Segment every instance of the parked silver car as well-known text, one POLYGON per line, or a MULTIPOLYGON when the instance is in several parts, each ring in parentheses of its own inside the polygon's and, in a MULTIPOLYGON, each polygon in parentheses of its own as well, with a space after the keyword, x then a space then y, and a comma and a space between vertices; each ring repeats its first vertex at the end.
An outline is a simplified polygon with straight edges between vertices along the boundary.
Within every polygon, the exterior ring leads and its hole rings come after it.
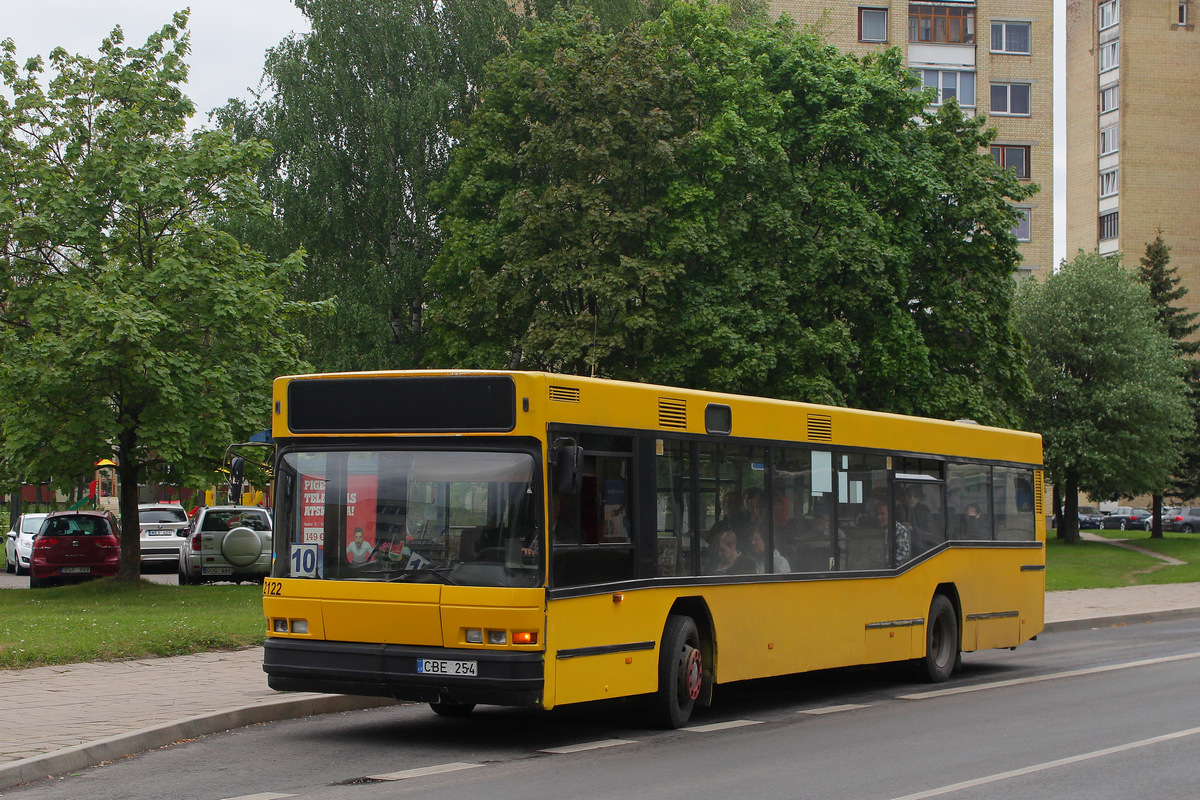
POLYGON ((7 533, 5 542, 6 572, 21 575, 28 575, 33 540, 46 517, 47 513, 33 513, 20 515, 12 530, 7 533))
POLYGON ((168 570, 170 564, 178 560, 180 550, 189 525, 187 513, 179 503, 150 503, 138 505, 140 533, 140 557, 143 565, 150 563, 165 563, 168 570))
POLYGON ((217 581, 261 581, 270 573, 272 548, 272 526, 270 514, 266 509, 254 506, 214 506, 199 509, 189 526, 178 556, 179 584, 186 585, 217 581))

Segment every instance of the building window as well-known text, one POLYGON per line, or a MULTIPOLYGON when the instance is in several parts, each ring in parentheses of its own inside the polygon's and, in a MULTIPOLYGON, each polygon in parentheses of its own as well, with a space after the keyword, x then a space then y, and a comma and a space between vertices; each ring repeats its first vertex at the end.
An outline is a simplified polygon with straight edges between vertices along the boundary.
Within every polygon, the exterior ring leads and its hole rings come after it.
POLYGON ((911 3, 909 7, 909 42, 926 42, 971 44, 975 43, 975 7, 961 8, 953 8, 943 5, 926 5, 911 3))
POLYGON ((969 72, 934 70, 913 70, 914 74, 921 80, 923 87, 936 89, 934 105, 939 105, 952 98, 956 98, 960 106, 969 107, 974 107, 976 103, 975 96, 975 73, 969 72))
POLYGON ((1104 2, 1099 5, 1099 29, 1103 30, 1119 23, 1119 9, 1118 0, 1112 0, 1109 2, 1104 2))
POLYGON ((1017 224, 1010 232, 1019 242, 1027 242, 1031 241, 1030 225, 1031 209, 1027 208, 1017 207, 1013 209, 1019 215, 1019 220, 1017 224))
POLYGON ((1188 11, 1187 2, 1179 2, 1178 7, 1178 26, 1184 26, 1188 25, 1188 11))
POLYGON ((991 100, 990 111, 994 114, 1017 115, 1026 116, 1030 115, 1030 84, 991 84, 991 100))
POLYGON ((991 52, 1026 54, 1031 54, 1031 24, 1027 22, 991 22, 991 52))
POLYGON ((1103 241, 1117 238, 1119 233, 1119 227, 1118 212, 1113 212, 1100 215, 1099 220, 1099 240, 1103 241))
POLYGON ((1118 138, 1118 126, 1114 125, 1100 130, 1100 155, 1105 155, 1117 152, 1119 148, 1118 138))
POLYGON ((1099 52, 1099 71, 1102 72, 1119 67, 1119 48, 1120 42, 1118 40, 1107 43, 1101 45, 1099 52))
POLYGON ((1115 84, 1101 89, 1099 95, 1099 109, 1100 113, 1104 113, 1115 110, 1119 107, 1119 85, 1115 84))
POLYGON ((1018 178, 1029 179, 1030 175, 1030 158, 1031 150, 1030 146, 1002 145, 997 145, 990 148, 992 155, 998 166, 1013 170, 1018 178))
POLYGON ((887 42, 887 9, 859 8, 859 40, 866 42, 887 42))
POLYGON ((1099 196, 1102 198, 1113 196, 1118 193, 1118 170, 1112 169, 1101 173, 1099 177, 1099 196))

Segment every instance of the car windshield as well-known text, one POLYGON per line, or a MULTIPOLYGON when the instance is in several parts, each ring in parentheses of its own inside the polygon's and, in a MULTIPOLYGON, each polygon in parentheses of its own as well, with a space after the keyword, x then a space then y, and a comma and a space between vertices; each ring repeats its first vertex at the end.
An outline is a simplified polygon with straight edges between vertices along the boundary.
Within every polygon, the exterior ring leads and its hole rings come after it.
POLYGON ((277 494, 276 553, 287 562, 283 575, 341 580, 439 583, 484 586, 538 586, 541 573, 533 457, 528 453, 465 451, 390 451, 288 453, 284 456, 277 494))
POLYGON ((187 517, 182 508, 162 508, 160 509, 143 509, 139 510, 139 522, 142 524, 187 523, 187 517))

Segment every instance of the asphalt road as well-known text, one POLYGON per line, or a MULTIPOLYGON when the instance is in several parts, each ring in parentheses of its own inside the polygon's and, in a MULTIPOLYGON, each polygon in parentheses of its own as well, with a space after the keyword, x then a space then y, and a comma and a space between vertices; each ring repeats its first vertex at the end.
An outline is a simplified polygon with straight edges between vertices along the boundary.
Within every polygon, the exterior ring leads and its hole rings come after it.
POLYGON ((4 797, 136 800, 143 798, 320 798, 354 800, 406 797, 505 800, 540 798, 754 798, 890 800, 938 797, 971 800, 1004 796, 1061 800, 1194 797, 1200 780, 1200 620, 1182 620, 1049 634, 1016 650, 966 655, 961 676, 938 686, 912 684, 902 668, 854 669, 721 687, 715 707, 697 714, 690 729, 668 732, 642 727, 630 705, 618 703, 544 713, 483 707, 466 719, 442 719, 423 706, 409 705, 259 725, 181 743, 121 761, 5 792, 4 797))
MULTIPOLYGON (((176 585, 178 581, 177 568, 172 564, 169 568, 165 566, 155 566, 143 570, 142 577, 147 580, 157 583, 176 585)), ((19 576, 0 571, 0 589, 29 589, 29 576, 19 576)))

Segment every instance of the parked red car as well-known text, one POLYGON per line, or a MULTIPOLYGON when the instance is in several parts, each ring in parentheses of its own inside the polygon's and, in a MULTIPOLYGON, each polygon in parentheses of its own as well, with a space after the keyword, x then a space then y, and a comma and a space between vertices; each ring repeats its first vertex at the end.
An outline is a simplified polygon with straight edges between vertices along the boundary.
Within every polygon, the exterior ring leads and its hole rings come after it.
POLYGON ((30 588, 36 588, 67 580, 76 580, 116 575, 120 566, 120 551, 119 530, 115 516, 109 511, 65 511, 49 513, 33 541, 30 562, 30 588))

